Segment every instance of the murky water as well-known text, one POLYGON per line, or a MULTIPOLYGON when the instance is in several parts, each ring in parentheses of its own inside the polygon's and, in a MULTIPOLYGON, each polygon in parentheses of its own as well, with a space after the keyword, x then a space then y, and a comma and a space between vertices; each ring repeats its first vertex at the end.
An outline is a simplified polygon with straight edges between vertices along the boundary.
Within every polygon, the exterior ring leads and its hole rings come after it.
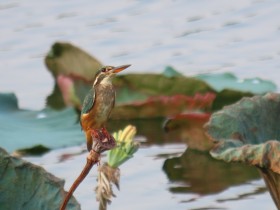
MULTIPOLYGON (((244 0, 232 1, 212 0, 210 4, 207 0, 185 1, 181 0, 145 1, 130 0, 114 1, 91 1, 87 0, 77 1, 9 1, 1 0, 0 5, 0 92, 16 92, 21 108, 40 109, 44 107, 46 96, 52 91, 53 81, 44 64, 43 59, 52 44, 56 41, 68 41, 84 49, 106 64, 116 65, 129 63, 134 65, 126 72, 161 72, 166 65, 170 65, 187 75, 230 71, 241 77, 259 77, 272 80, 279 86, 280 30, 280 2, 275 0, 244 0)), ((121 191, 115 191, 117 195, 109 209, 254 209, 276 209, 263 182, 254 169, 248 169, 241 166, 224 167, 222 163, 213 163, 211 159, 202 154, 187 153, 185 144, 166 144, 159 146, 157 142, 150 142, 147 146, 140 149, 133 159, 122 166, 121 191), (202 168, 193 167, 192 163, 203 164, 202 168), (223 180, 225 176, 229 179, 223 180)), ((72 147, 53 151, 42 157, 26 159, 39 164, 57 176, 66 179, 66 189, 72 183, 85 161, 86 154, 81 154, 63 162, 57 161, 62 154, 80 151, 81 147, 72 147)), ((91 174, 80 187, 75 194, 83 209, 97 209, 97 204, 93 190, 96 183, 96 167, 91 174)))

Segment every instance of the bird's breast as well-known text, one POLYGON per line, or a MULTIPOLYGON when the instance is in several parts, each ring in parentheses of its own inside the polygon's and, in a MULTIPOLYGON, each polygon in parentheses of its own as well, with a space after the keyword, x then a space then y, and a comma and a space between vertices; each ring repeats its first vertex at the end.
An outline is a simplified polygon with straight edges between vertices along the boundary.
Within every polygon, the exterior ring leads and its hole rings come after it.
POLYGON ((88 117, 89 117, 91 122, 90 125, 91 128, 99 128, 103 126, 105 126, 104 125, 108 119, 112 109, 113 109, 115 101, 115 91, 112 85, 98 85, 95 90, 95 97, 93 109, 90 112, 88 117))

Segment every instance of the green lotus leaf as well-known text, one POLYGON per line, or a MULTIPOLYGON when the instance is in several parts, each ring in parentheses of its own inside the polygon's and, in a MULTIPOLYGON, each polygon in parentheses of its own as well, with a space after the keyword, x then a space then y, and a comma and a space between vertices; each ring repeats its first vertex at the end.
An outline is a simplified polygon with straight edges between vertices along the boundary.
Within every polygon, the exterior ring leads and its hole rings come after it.
POLYGON ((164 75, 167 77, 175 77, 179 76, 177 77, 183 76, 182 74, 172 67, 170 66, 166 66, 163 72, 163 76, 164 75))
MULTIPOLYGON (((167 96, 180 95, 193 96, 198 93, 201 94, 210 93, 217 94, 217 97, 213 104, 212 110, 217 110, 226 105, 232 104, 245 96, 250 96, 271 91, 275 91, 276 87, 272 82, 259 79, 259 78, 240 80, 230 73, 218 74, 209 74, 199 75, 195 77, 187 77, 183 75, 170 66, 167 66, 161 74, 146 73, 142 74, 133 74, 119 75, 113 82, 117 89, 116 105, 138 102, 142 102, 154 96, 167 96)), ((55 83, 53 91, 51 95, 47 97, 47 105, 55 109, 61 109, 67 106, 72 106, 80 110, 82 102, 86 94, 92 85, 95 74, 102 64, 98 60, 79 48, 69 43, 57 42, 52 45, 51 49, 45 59, 46 66, 55 78, 55 83)), ((141 109, 143 107, 137 106, 141 109)))
POLYGON ((226 161, 227 162, 243 162, 255 166, 260 170, 271 193, 273 199, 279 210, 280 206, 280 141, 279 123, 280 117, 280 95, 275 93, 268 93, 267 95, 261 96, 248 97, 241 100, 237 103, 226 107, 212 115, 209 122, 206 127, 208 134, 216 143, 216 144, 210 153, 214 158, 226 161))
MULTIPOLYGON (((203 81, 194 78, 188 77, 167 77, 162 74, 153 74, 150 73, 146 74, 131 74, 121 75, 114 79, 114 85, 120 89, 124 87, 132 90, 136 92, 139 92, 148 96, 158 96, 163 95, 170 96, 176 94, 182 94, 186 95, 191 96, 195 95, 197 93, 201 93, 201 94, 209 92, 215 92, 210 86, 203 81)), ((119 99, 117 102, 121 102, 119 99)))
POLYGON ((219 73, 215 74, 202 74, 195 77, 206 82, 217 91, 221 91, 225 89, 229 89, 236 90, 244 92, 250 92, 254 94, 261 94, 269 92, 276 91, 277 87, 273 82, 265 80, 259 78, 255 78, 245 79, 241 80, 231 73, 219 73))
POLYGON ((56 148, 66 146, 76 145, 84 142, 84 136, 81 131, 76 112, 73 108, 68 108, 61 111, 55 111, 49 108, 44 109, 41 111, 32 111, 19 109, 16 97, 14 94, 2 94, 0 96, 0 125, 1 123, 0 132, 1 140, 0 145, 9 152, 12 152, 19 149, 32 147, 36 145, 42 145, 47 148, 56 148))
POLYGON ((52 45, 50 50, 45 58, 45 63, 48 69, 52 74, 55 78, 59 75, 64 75, 82 79, 86 81, 93 81, 96 72, 102 65, 102 63, 92 56, 83 50, 69 43, 63 42, 57 42, 52 45))
MULTIPOLYGON (((43 168, 22 160, 22 159, 15 157, 10 156, 6 151, 0 148, 0 187, 0 203, 1 209, 39 209, 41 210, 58 209, 66 193, 63 189, 64 181, 45 171, 43 168)), ((74 198, 72 197, 66 209, 73 210, 77 210, 81 209, 80 206, 74 198)))

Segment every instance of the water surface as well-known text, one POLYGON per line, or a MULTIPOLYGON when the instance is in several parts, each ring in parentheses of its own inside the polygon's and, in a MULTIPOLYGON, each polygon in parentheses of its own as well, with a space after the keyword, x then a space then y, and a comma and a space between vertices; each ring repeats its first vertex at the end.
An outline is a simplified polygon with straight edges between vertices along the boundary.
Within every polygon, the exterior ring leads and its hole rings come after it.
POLYGON ((79 46, 95 56, 105 64, 116 65, 129 63, 133 65, 127 72, 161 72, 166 65, 171 65, 186 75, 192 75, 201 73, 230 71, 242 78, 256 76, 265 79, 271 79, 279 85, 278 75, 280 52, 280 12, 280 2, 276 0, 242 0, 232 1, 212 0, 210 4, 207 0, 187 1, 182 0, 146 1, 129 0, 113 1, 92 1, 86 0, 78 1, 70 0, 66 2, 58 1, 49 1, 39 2, 34 0, 24 1, 14 1, 2 0, 0 4, 0 62, 2 67, 0 73, 0 91, 13 91, 18 95, 21 107, 39 109, 43 107, 45 98, 51 91, 53 81, 42 60, 55 41, 68 41, 79 46))

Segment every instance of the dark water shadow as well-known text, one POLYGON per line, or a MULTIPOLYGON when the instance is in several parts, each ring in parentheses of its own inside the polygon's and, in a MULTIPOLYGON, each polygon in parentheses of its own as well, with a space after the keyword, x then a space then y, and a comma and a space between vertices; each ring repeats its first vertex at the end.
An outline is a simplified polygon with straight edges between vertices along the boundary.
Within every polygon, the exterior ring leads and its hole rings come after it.
POLYGON ((110 120, 108 124, 108 129, 111 133, 112 132, 122 129, 127 125, 130 124, 136 126, 137 130, 137 136, 142 136, 146 138, 145 145, 151 145, 155 144, 160 145, 168 143, 168 144, 173 143, 177 143, 182 142, 180 135, 180 133, 172 132, 173 133, 168 133, 164 132, 163 127, 163 126, 165 119, 161 118, 154 118, 152 119, 148 119, 126 120, 110 120))

